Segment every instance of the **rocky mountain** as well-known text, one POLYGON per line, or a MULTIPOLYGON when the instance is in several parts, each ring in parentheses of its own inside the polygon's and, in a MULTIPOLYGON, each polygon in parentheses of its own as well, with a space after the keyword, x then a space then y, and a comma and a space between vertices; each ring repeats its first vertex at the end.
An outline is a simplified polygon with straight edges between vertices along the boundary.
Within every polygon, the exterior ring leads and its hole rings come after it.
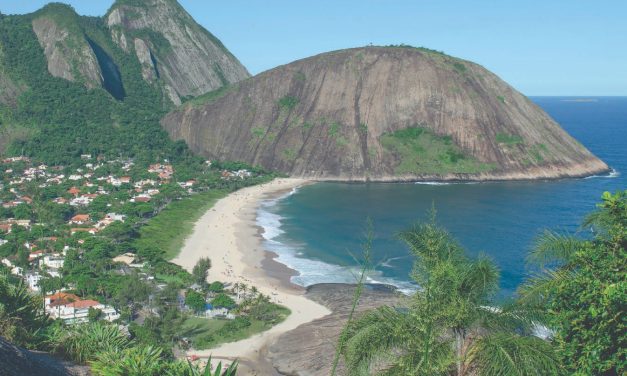
POLYGON ((184 139, 194 151, 210 158, 239 160, 291 175, 334 180, 367 180, 390 181, 442 179, 446 180, 529 179, 583 176, 607 171, 608 167, 568 134, 541 109, 494 74, 477 64, 423 48, 397 46, 357 48, 326 53, 294 62, 265 72, 225 89, 210 93, 190 102, 168 114, 161 122, 173 139, 184 139))
POLYGON ((23 154, 53 163, 67 164, 82 153, 166 158, 187 153, 184 143, 174 144, 159 124, 160 118, 183 101, 237 82, 250 76, 247 71, 219 40, 201 26, 174 0, 117 0, 103 17, 80 16, 70 6, 53 2, 32 14, 16 15, 0 14, 0 153, 23 154))
MULTIPOLYGON (((53 76, 82 84, 89 89, 102 87, 119 101, 125 97, 125 84, 121 65, 139 64, 141 68, 141 78, 163 92, 174 105, 181 104, 181 98, 188 99, 249 77, 248 73, 241 63, 229 52, 219 40, 201 26, 174 0, 117 0, 104 17, 81 17, 69 6, 59 3, 51 3, 33 14, 13 17, 28 20, 47 61, 47 70, 53 76), (116 53, 116 48, 120 49, 124 54, 116 53)), ((10 84, 0 94, 0 100, 14 89, 10 84)), ((0 83, 7 81, 0 72, 0 83)))
POLYGON ((201 26, 174 0, 118 0, 107 13, 106 20, 111 36, 118 46, 127 52, 133 51, 142 65, 142 76, 147 80, 163 79, 169 97, 175 104, 180 104, 180 98, 196 96, 249 77, 249 73, 218 39, 201 26))

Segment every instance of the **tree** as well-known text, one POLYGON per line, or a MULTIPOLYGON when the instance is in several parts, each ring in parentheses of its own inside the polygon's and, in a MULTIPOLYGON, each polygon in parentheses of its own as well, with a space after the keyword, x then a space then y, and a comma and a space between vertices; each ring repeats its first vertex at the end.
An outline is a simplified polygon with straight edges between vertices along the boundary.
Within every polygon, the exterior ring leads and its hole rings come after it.
POLYGON ((215 307, 233 308, 236 304, 234 300, 230 297, 223 293, 219 293, 211 302, 211 304, 215 307))
POLYGON ((103 313, 102 310, 98 309, 94 309, 93 307, 89 307, 88 314, 88 321, 90 322, 94 322, 99 321, 102 317, 103 313))
POLYGON ((555 331, 555 339, 561 359, 569 373, 577 375, 619 375, 627 372, 627 317, 624 312, 627 299, 627 190, 613 194, 605 192, 597 210, 586 218, 581 228, 593 228, 593 238, 579 238, 548 231, 541 235, 528 260, 541 267, 541 272, 520 288, 520 295, 529 304, 536 304, 547 312, 551 329, 555 331), (546 265, 559 265, 552 268, 546 265))
POLYGON ((422 287, 400 308, 386 306, 366 313, 349 325, 339 344, 350 374, 425 375, 555 375, 560 373, 559 365, 550 343, 529 335, 533 317, 522 307, 514 304, 497 308, 494 298, 498 288, 499 274, 493 262, 483 257, 474 260, 466 257, 463 248, 444 230, 437 226, 434 213, 430 222, 419 224, 400 234, 400 239, 405 242, 416 259, 411 276, 422 287))
POLYGON ((31 295, 24 284, 21 280, 15 281, 7 274, 0 272, 0 335, 18 346, 33 348, 44 338, 40 338, 41 330, 47 326, 48 322, 48 318, 43 312, 41 299, 31 295))
POLYGON ((224 291, 224 285, 223 283, 218 281, 213 281, 208 287, 208 289, 210 292, 219 293, 224 291))
POLYGON ((185 300, 185 304, 190 308, 196 312, 204 312, 206 305, 205 297, 201 294, 193 290, 189 290, 186 295, 185 300))
POLYGON ((211 266, 211 262, 209 258, 200 258, 197 262, 192 271, 192 275, 195 282, 201 285, 206 285, 206 280, 208 275, 208 271, 211 266))

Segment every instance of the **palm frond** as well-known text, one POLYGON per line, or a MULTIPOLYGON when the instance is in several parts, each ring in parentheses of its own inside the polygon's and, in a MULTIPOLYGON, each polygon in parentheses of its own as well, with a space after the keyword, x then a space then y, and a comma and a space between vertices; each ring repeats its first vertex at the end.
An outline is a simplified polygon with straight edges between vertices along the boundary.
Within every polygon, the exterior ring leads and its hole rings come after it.
POLYGON ((553 231, 546 230, 539 236, 535 240, 534 245, 527 258, 527 262, 531 264, 543 267, 550 264, 561 263, 566 263, 570 261, 577 251, 581 249, 584 241, 573 236, 560 234, 553 231))
POLYGON ((539 338, 513 335, 499 333, 481 337, 476 340, 469 351, 469 362, 472 369, 482 376, 534 376, 557 375, 562 374, 558 357, 550 343, 539 338))
POLYGON ((345 359, 345 364, 351 375, 358 375, 368 369, 371 363, 376 360, 382 360, 394 349, 404 343, 404 336, 396 335, 406 319, 404 315, 389 307, 381 307, 368 313, 353 321, 346 332, 346 337, 340 341, 345 359))
POLYGON ((573 278, 576 272, 564 267, 557 270, 546 270, 529 278, 526 282, 519 287, 517 292, 519 297, 519 303, 539 307, 546 305, 554 295, 557 287, 564 283, 566 281, 573 278))

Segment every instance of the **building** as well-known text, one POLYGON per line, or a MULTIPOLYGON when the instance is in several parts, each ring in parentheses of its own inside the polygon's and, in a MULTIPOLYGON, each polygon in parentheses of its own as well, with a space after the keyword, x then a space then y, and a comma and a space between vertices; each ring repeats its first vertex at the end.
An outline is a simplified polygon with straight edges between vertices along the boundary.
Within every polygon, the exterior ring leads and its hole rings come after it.
POLYGON ((88 322, 89 309, 99 309, 102 313, 102 318, 108 321, 114 321, 120 317, 119 313, 113 307, 106 305, 94 300, 83 300, 73 294, 60 293, 45 297, 45 310, 53 319, 61 319, 67 324, 88 322))
POLYGON ((78 214, 71 218, 71 219, 69 222, 69 224, 83 225, 90 221, 90 215, 88 214, 78 214))

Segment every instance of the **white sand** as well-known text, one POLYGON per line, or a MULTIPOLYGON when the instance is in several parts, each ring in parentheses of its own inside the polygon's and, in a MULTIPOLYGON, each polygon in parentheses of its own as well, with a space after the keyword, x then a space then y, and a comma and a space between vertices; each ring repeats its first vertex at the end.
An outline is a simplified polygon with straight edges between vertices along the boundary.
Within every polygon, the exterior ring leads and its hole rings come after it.
POLYGON ((213 359, 238 359, 245 365, 257 364, 259 352, 280 335, 303 324, 331 313, 327 308, 303 297, 303 289, 291 287, 275 278, 271 277, 262 269, 261 264, 266 255, 255 223, 257 207, 264 198, 283 193, 308 182, 302 179, 276 179, 268 183, 239 190, 218 201, 213 207, 206 212, 196 224, 192 234, 186 241, 181 252, 172 262, 181 266, 190 271, 200 257, 210 257, 212 264, 208 278, 209 283, 216 280, 228 283, 244 282, 249 286, 255 286, 262 293, 271 297, 272 301, 288 307, 292 312, 286 320, 268 330, 241 341, 224 344, 216 348, 202 351, 190 350, 188 354, 203 357, 211 355, 213 359))

